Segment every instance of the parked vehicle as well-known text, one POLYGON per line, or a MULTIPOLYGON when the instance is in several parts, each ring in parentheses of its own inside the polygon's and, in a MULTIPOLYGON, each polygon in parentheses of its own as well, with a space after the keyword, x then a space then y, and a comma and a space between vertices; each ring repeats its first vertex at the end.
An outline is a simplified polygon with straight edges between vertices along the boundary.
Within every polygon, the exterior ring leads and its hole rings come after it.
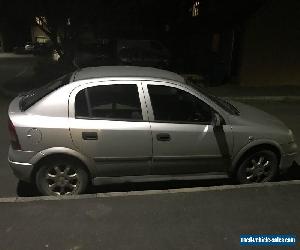
POLYGON ((24 47, 26 53, 32 53, 34 50, 35 49, 35 45, 33 43, 29 42, 27 42, 24 47))
POLYGON ((150 66, 160 68, 168 68, 170 63, 169 61, 170 57, 168 49, 160 42, 155 40, 124 40, 126 39, 117 41, 117 49, 118 61, 120 65, 131 65, 146 66, 150 66))
POLYGON ((44 55, 51 54, 53 51, 53 47, 51 43, 52 42, 40 43, 34 43, 28 42, 24 45, 18 46, 14 46, 13 48, 13 52, 17 54, 29 54, 40 55, 44 55))
POLYGON ((75 53, 74 62, 78 67, 114 65, 148 66, 160 68, 168 68, 170 63, 169 60, 169 52, 165 46, 158 41, 154 40, 137 40, 119 39, 117 40, 103 39, 97 42, 86 44, 79 44, 75 53))
POLYGON ((58 79, 41 88, 21 94, 10 103, 8 112, 11 143, 8 158, 15 175, 21 180, 35 183, 43 195, 65 195, 83 193, 89 183, 96 185, 111 182, 181 178, 193 178, 231 176, 241 183, 264 182, 272 180, 276 175, 290 167, 297 154, 297 147, 292 131, 276 118, 262 111, 241 103, 225 100, 206 93, 200 88, 189 84, 180 76, 172 72, 151 68, 124 66, 107 66, 82 69, 58 79))
POLYGON ((99 43, 101 42, 96 43, 96 42, 85 44, 79 44, 75 52, 74 61, 75 65, 76 65, 81 68, 89 66, 89 67, 93 66, 116 65, 116 59, 113 44, 109 41, 104 40, 106 41, 104 42, 99 43))
POLYGON ((53 53, 54 49, 53 44, 52 45, 51 41, 46 41, 48 42, 40 43, 36 43, 34 44, 34 48, 32 52, 35 55, 51 55, 53 53))
POLYGON ((26 54, 27 52, 25 50, 25 46, 14 46, 13 49, 13 53, 18 54, 26 54))

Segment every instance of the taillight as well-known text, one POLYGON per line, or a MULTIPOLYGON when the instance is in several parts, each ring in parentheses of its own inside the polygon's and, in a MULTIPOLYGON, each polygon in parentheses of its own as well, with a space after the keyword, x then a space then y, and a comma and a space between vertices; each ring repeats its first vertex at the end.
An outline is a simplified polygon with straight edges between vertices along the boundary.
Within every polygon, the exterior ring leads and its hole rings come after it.
POLYGON ((10 135, 10 141, 13 149, 16 150, 21 150, 21 148, 18 138, 15 128, 13 124, 9 118, 8 125, 8 127, 10 135))

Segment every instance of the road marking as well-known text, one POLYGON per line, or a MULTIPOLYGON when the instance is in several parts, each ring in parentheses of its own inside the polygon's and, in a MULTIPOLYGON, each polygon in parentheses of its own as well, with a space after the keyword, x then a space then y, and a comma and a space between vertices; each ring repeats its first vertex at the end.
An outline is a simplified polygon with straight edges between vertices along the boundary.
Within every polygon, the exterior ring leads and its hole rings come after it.
POLYGON ((25 73, 30 67, 31 66, 26 66, 23 70, 14 76, 14 78, 15 78, 22 76, 24 73, 25 75, 25 73))
POLYGON ((272 182, 251 184, 235 185, 214 186, 208 187, 185 188, 179 189, 157 190, 136 191, 124 192, 96 193, 98 194, 88 194, 69 196, 50 196, 28 197, 14 197, 0 198, 0 203, 28 202, 41 201, 48 201, 71 200, 85 199, 98 198, 120 197, 133 196, 156 195, 164 194, 187 193, 197 192, 216 191, 235 190, 240 189, 253 188, 270 187, 283 186, 298 185, 300 184, 300 180, 294 180, 292 181, 272 182))

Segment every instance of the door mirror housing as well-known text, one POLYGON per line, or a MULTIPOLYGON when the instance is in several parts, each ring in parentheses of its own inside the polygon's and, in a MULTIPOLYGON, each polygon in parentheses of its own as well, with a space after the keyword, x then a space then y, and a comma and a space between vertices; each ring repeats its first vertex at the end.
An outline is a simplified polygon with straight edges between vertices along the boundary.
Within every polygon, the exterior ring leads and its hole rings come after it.
POLYGON ((218 113, 214 112, 212 118, 212 123, 213 127, 218 127, 222 126, 222 119, 220 115, 218 113))

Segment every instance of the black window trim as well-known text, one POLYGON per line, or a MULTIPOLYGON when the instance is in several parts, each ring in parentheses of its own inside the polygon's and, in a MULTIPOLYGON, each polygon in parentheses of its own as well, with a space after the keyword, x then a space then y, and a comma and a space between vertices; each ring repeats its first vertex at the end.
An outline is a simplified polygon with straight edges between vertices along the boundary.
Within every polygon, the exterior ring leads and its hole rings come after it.
POLYGON ((84 90, 85 94, 86 102, 87 103, 88 117, 92 117, 92 110, 91 106, 90 97, 88 92, 88 88, 87 86, 84 90))
POLYGON ((75 119, 91 120, 95 120, 110 121, 116 121, 133 122, 148 122, 148 120, 142 120, 128 119, 112 118, 107 118, 95 117, 79 116, 75 116, 75 119))
MULTIPOLYGON (((212 125, 212 123, 200 122, 192 122, 176 121, 166 121, 162 120, 156 121, 151 119, 150 121, 149 119, 149 122, 156 123, 162 123, 173 124, 177 124, 181 125, 179 124, 194 125, 212 125)), ((218 112, 214 110, 215 113, 219 114, 222 120, 222 125, 226 125, 227 124, 225 120, 222 115, 218 112)))
POLYGON ((182 124, 197 125, 212 125, 210 122, 210 124, 203 122, 192 122, 176 121, 168 121, 160 120, 158 121, 152 120, 149 122, 156 123, 161 123, 176 124, 180 124, 178 125, 182 124))

